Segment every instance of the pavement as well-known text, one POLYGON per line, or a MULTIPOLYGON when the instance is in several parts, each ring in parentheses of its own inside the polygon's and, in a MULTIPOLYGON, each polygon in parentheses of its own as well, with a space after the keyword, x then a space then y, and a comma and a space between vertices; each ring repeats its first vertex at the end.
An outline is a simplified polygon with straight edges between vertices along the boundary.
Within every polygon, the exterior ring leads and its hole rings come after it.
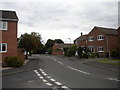
POLYGON ((94 63, 95 60, 98 60, 96 59, 85 59, 80 60, 73 57, 56 56, 50 55, 31 55, 33 56, 29 57, 29 62, 27 62, 27 64, 22 67, 8 70, 3 70, 3 88, 44 88, 52 88, 52 90, 71 90, 71 88, 117 88, 118 86, 118 82, 120 82, 119 78, 118 77, 118 73, 117 69, 113 70, 112 69, 113 66, 109 65, 111 66, 104 65, 100 63, 94 63), (63 89, 58 89, 57 88, 61 88, 63 89), (62 88, 64 88, 68 88, 66 89, 64 89, 62 88), (107 68, 110 67, 110 69, 107 68))

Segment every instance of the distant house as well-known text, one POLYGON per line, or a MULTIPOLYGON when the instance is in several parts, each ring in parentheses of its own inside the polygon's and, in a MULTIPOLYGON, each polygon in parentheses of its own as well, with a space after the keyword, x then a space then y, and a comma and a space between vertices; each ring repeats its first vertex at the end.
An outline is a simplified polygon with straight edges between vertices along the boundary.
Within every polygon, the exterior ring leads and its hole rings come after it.
POLYGON ((52 54, 55 55, 64 55, 64 50, 63 49, 64 47, 68 47, 74 44, 67 44, 59 43, 55 43, 52 48, 52 54))
POLYGON ((17 56, 17 45, 18 47, 17 40, 17 32, 18 18, 15 11, 12 11, 0 10, 0 15, 1 13, 0 18, 0 61, 1 61, 6 57, 13 56, 17 56))
POLYGON ((81 32, 81 36, 74 40, 74 44, 78 45, 82 47, 86 47, 87 37, 89 35, 85 34, 87 35, 83 35, 81 32))
MULTIPOLYGON (((86 39, 82 40, 78 43, 79 46, 83 46, 88 47, 91 52, 95 53, 99 53, 101 55, 109 54, 110 51, 114 49, 118 49, 119 48, 118 45, 118 33, 117 29, 108 28, 100 27, 94 27, 89 33, 89 34, 84 36, 86 36, 86 39)), ((83 35, 78 38, 81 38, 85 35, 83 35)))

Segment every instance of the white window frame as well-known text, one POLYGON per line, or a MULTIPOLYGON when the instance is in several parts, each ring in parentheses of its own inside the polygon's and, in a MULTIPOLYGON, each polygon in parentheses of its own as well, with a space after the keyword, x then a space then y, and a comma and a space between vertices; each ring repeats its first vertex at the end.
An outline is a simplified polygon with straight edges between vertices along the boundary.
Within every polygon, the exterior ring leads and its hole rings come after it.
POLYGON ((103 35, 98 35, 97 38, 98 41, 103 40, 104 40, 104 37, 103 35), (101 38, 102 36, 103 38, 101 38))
POLYGON ((89 42, 94 41, 94 37, 92 36, 87 38, 89 39, 88 40, 89 42))
POLYGON ((8 30, 8 22, 6 21, 0 21, 0 30, 8 30), (4 27, 5 24, 5 29, 4 27))
POLYGON ((93 53, 95 52, 95 50, 94 46, 88 46, 89 50, 93 53), (92 50, 93 47, 93 52, 92 50))
POLYGON ((1 43, 0 44, 1 47, 0 48, 1 48, 0 53, 6 53, 7 51, 7 43, 1 43), (2 48, 3 44, 5 44, 6 50, 4 51, 2 51, 2 48))
POLYGON ((104 48, 101 46, 99 47, 97 47, 97 51, 100 52, 104 52, 104 48))

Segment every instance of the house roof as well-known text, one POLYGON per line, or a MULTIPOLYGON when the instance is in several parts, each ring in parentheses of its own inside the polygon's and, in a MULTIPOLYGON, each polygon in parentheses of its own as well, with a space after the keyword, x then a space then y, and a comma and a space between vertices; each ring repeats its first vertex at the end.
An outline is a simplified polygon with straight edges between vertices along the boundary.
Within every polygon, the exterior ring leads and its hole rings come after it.
POLYGON ((86 39, 88 35, 86 34, 84 35, 83 35, 74 40, 75 41, 80 40, 81 41, 86 39))
POLYGON ((118 35, 118 33, 117 29, 110 28, 98 27, 94 27, 100 30, 109 35, 118 35))
POLYGON ((18 21, 18 19, 17 15, 15 11, 2 10, 0 10, 0 20, 15 21, 18 21))
POLYGON ((56 44, 59 48, 68 47, 74 44, 69 44, 59 43, 55 43, 55 46, 56 44))

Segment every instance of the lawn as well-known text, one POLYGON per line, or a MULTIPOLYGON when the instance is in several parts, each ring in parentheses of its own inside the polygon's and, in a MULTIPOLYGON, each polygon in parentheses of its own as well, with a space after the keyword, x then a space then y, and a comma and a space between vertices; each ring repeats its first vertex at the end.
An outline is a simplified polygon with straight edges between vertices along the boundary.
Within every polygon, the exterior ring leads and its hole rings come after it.
POLYGON ((109 64, 116 65, 120 66, 120 60, 115 60, 117 59, 113 60, 115 59, 109 59, 105 60, 95 61, 97 62, 109 64))

